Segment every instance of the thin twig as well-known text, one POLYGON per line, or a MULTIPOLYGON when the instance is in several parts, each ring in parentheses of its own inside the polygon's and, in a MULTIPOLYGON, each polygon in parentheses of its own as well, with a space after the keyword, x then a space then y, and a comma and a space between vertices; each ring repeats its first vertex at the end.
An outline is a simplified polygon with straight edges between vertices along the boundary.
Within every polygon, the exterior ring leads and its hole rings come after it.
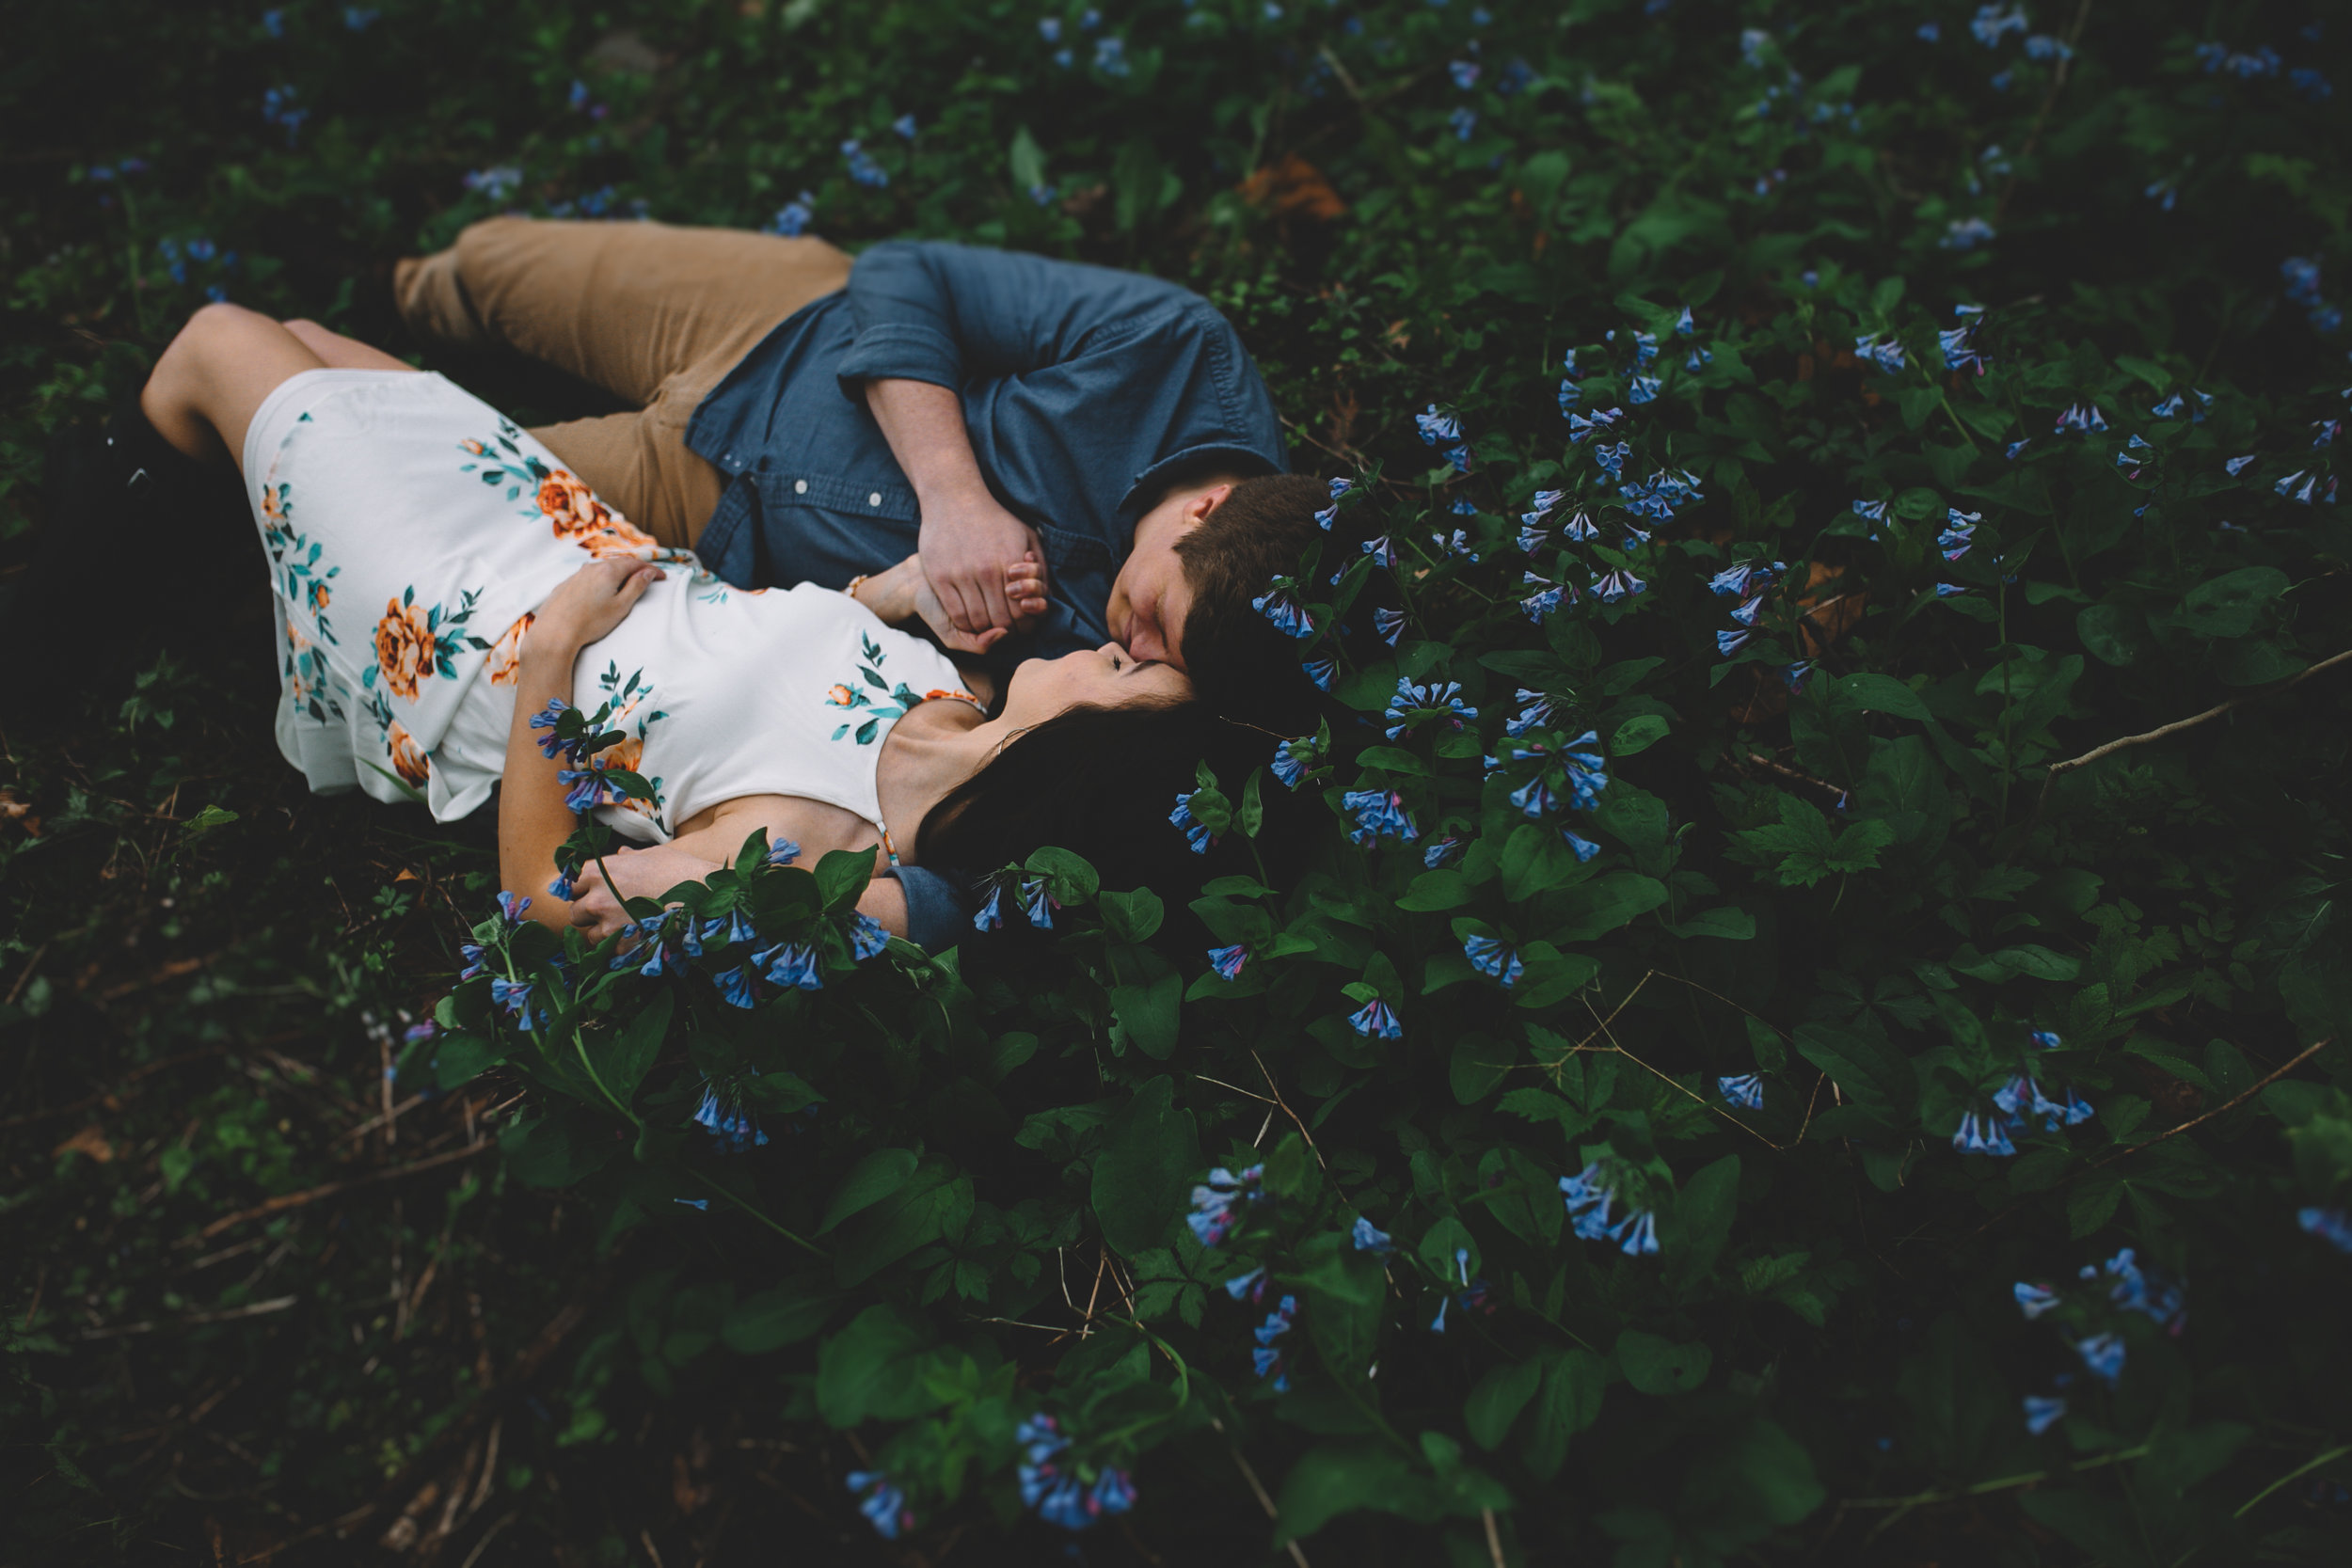
MULTIPOLYGON (((2332 1043, 2334 1036, 2320 1039, 2239 1094, 2220 1105, 2142 1142, 2121 1148, 2100 1160, 2064 1176, 2050 1191, 2189 1131, 2237 1107, 2332 1043)), ((1972 1240, 2016 1212, 2025 1205, 2021 1201, 1990 1217, 1963 1239, 1972 1240)))
POLYGON ((1269 1069, 1253 1048, 1251 1053, 1266 1079, 1275 1103, 1297 1127, 1311 1150, 1314 1153, 1320 1166, 1327 1173, 1329 1168, 1306 1124, 1281 1097, 1279 1086, 1269 1069))
MULTIPOLYGON (((1239 1448, 1227 1433, 1221 1419, 1212 1417, 1209 1424, 1227 1444, 1229 1450, 1250 1490, 1270 1520, 1279 1522, 1279 1511, 1273 1499, 1239 1448)), ((1297 1568, 1308 1568, 1308 1562, 1303 1551, 1295 1540, 1286 1544, 1289 1555, 1297 1568)))
POLYGON ((1493 1568, 1507 1568, 1507 1562, 1500 1538, 1498 1524, 1495 1513, 1490 1507, 1481 1511, 1486 1540, 1493 1568))
POLYGON ((2352 649, 2346 649, 2276 685, 2247 692, 2194 716, 2166 724, 2151 731, 2112 740, 2078 756, 2050 765, 2032 819, 2027 822, 2028 831, 2041 816, 2059 775, 2084 767, 2126 748, 2155 742, 2217 719, 2255 698, 2279 694, 2327 670, 2352 659, 2352 649))
POLYGON ((1837 802, 1843 802, 1848 795, 1848 791, 1831 783, 1802 772, 1759 752, 1749 752, 1745 760, 1788 779, 1821 790, 1833 796, 1837 802))
POLYGON ((183 1238, 179 1245, 194 1245, 239 1224, 297 1207, 352 1189, 416 1174, 477 1155, 491 1146, 486 1143, 452 1150, 404 1165, 275 1197, 259 1206, 215 1219, 191 1237, 183 1238))
POLYGON ((35 949, 4 999, 0 999, 0 1005, 13 1005, 25 989, 50 947, 51 943, 45 941, 35 949))
POLYGON ((165 1328, 217 1323, 274 1313, 296 1306, 299 1296, 289 1295, 226 1310, 190 1314, 177 1318, 110 1326, 84 1331, 79 1338, 91 1340, 152 1332, 165 1328))

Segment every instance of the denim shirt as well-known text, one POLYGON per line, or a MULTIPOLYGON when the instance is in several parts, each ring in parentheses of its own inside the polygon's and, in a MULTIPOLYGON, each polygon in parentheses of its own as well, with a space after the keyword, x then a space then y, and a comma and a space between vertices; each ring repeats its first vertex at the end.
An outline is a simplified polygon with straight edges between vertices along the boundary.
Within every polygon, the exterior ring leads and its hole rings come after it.
POLYGON ((1048 570, 1048 613, 1015 653, 1050 657, 1106 641, 1105 603, 1140 514, 1172 483, 1200 472, 1275 473, 1287 467, 1279 422, 1256 367, 1229 323, 1198 294, 1149 277, 1026 255, 931 243, 885 242, 863 253, 843 290, 798 310, 731 371, 695 410, 686 442, 728 478, 727 489, 695 547, 707 568, 742 588, 810 582, 834 587, 894 564, 918 548, 916 496, 866 403, 866 381, 907 378, 957 391, 977 466, 998 503, 1039 531, 1048 570))
MULTIPOLYGON (((884 242, 857 258, 845 290, 809 304, 779 325, 718 384, 691 419, 686 444, 727 476, 726 490, 695 546, 707 569, 745 589, 808 581, 837 588, 916 552, 920 521, 914 494, 866 403, 866 380, 910 378, 957 391, 977 465, 997 501, 1038 531, 1048 569, 1048 610, 1040 627, 1008 651, 1048 657, 1105 642, 1107 595, 1140 515, 1169 484, 1203 472, 1274 473, 1287 469, 1279 425, 1255 365, 1227 321, 1196 293, 1142 275, 946 244, 884 242)), ((931 951, 953 945, 967 927, 973 897, 955 872, 906 865, 894 871, 909 899, 910 938, 931 951)))

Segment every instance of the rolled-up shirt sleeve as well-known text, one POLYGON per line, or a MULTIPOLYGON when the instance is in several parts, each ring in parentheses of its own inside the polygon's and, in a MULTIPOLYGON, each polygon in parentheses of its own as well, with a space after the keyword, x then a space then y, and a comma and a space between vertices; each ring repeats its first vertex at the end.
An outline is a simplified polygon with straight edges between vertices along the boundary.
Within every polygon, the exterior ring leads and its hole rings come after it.
POLYGON ((898 880, 907 902, 907 939, 930 953, 938 953, 954 946, 972 929, 971 922, 976 904, 969 880, 958 873, 929 867, 898 865, 882 874, 898 880))
POLYGON ((1134 322, 1141 312, 1189 297, 1174 285, 1141 275, 1053 261, 1038 256, 936 243, 896 241, 874 245, 857 258, 846 290, 853 328, 852 343, 835 371, 844 396, 862 404, 866 380, 913 379, 961 389, 970 380, 1022 374, 1082 356, 1104 329, 1134 322))

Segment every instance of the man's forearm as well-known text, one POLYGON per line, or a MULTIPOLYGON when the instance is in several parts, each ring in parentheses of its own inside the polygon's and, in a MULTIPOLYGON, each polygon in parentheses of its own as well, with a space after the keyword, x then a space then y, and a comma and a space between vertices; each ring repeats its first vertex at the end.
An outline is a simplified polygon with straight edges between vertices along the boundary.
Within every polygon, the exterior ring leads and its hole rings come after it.
POLYGON ((990 498, 971 445, 960 398, 953 389, 927 382, 888 378, 866 383, 867 403, 898 463, 911 482, 922 511, 931 513, 990 498))

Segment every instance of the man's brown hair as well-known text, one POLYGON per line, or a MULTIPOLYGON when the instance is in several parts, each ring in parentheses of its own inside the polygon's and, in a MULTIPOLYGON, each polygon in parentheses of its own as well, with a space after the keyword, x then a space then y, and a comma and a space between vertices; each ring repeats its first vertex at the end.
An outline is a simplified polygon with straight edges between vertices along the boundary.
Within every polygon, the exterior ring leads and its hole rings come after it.
POLYGON ((1274 578, 1296 573, 1300 556, 1318 534, 1313 514, 1329 504, 1326 483, 1300 475, 1268 475, 1238 481, 1225 499, 1173 546, 1195 596, 1182 631, 1181 648, 1186 670, 1200 698, 1223 716, 1293 735, 1314 726, 1315 692, 1301 667, 1301 645, 1277 630, 1251 602, 1268 593, 1274 578))

